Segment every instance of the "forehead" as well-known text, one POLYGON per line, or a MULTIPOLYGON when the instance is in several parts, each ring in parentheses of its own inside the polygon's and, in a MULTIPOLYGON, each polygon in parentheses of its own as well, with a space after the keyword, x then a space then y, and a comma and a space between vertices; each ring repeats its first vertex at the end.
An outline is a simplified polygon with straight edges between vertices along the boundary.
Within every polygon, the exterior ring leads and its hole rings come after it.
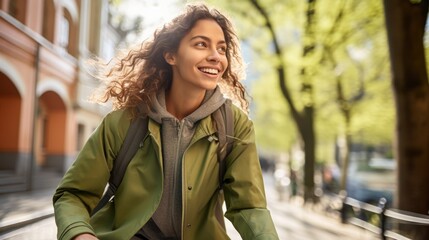
POLYGON ((210 40, 218 42, 219 41, 225 41, 224 33, 222 29, 218 23, 215 20, 211 19, 201 19, 203 20, 198 20, 190 31, 185 37, 191 39, 198 36, 203 36, 209 38, 210 40))

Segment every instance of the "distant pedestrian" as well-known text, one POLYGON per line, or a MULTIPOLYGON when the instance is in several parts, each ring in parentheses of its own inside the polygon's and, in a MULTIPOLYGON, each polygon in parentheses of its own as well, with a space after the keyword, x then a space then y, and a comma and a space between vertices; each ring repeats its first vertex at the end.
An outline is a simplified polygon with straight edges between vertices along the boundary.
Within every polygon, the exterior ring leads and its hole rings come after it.
MULTIPOLYGON (((218 139, 219 130, 211 115, 226 103, 223 93, 233 98, 244 110, 248 107, 245 90, 240 82, 241 60, 237 38, 229 20, 218 11, 200 4, 188 6, 185 12, 155 32, 152 39, 144 42, 139 49, 130 51, 106 76, 109 80, 104 101, 112 100, 116 109, 106 116, 87 142, 57 188, 53 199, 59 239, 184 239, 188 240, 229 239, 224 225, 222 208, 223 196, 219 188, 218 139), (122 182, 116 192, 115 198, 91 217, 91 213, 103 194, 113 165, 132 119, 149 116, 148 132, 139 149, 129 164, 122 182)), ((243 239, 279 239, 267 207, 262 176, 255 143, 253 124, 239 107, 232 105, 231 109, 233 118, 234 133, 226 137, 232 140, 232 149, 226 157, 222 188, 227 209, 225 215, 233 224, 243 239)))

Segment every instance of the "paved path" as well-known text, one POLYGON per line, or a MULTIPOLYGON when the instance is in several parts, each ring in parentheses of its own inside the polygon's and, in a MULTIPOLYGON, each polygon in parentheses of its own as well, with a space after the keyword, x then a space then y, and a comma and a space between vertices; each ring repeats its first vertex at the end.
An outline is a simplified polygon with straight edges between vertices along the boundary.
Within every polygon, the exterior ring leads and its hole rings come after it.
POLYGON ((56 240, 56 233, 57 233, 55 224, 54 217, 51 217, 46 219, 41 220, 35 223, 30 224, 19 229, 5 234, 0 236, 0 240, 6 239, 9 240, 56 240))
MULTIPOLYGON (((278 233, 281 240, 291 239, 292 240, 362 240, 377 239, 374 235, 355 226, 345 224, 341 224, 339 219, 334 217, 325 215, 308 208, 303 208, 300 201, 280 201, 277 193, 274 188, 274 181, 272 175, 265 175, 264 178, 265 182, 268 207, 270 211, 278 233)), ((235 233, 231 237, 232 240, 237 240, 241 239, 233 228, 229 228, 231 233, 235 233)))
MULTIPOLYGON (((296 240, 362 240, 377 239, 375 236, 354 226, 341 224, 338 219, 317 213, 310 209, 304 208, 297 202, 279 201, 276 193, 273 187, 273 180, 271 176, 266 175, 265 180, 268 205, 281 240, 291 239, 296 240)), ((14 218, 23 219, 31 213, 36 216, 39 211, 52 212, 51 200, 52 192, 48 190, 30 194, 26 193, 11 195, 9 199, 0 198, 1 209, 0 212, 0 226, 7 221, 14 221, 14 218), (16 211, 6 211, 12 208, 16 211)), ((11 232, 5 233, 0 233, 0 240, 4 239, 13 240, 56 240, 56 229, 53 216, 27 225, 11 232)), ((232 240, 240 240, 240 237, 227 219, 227 230, 232 240)))

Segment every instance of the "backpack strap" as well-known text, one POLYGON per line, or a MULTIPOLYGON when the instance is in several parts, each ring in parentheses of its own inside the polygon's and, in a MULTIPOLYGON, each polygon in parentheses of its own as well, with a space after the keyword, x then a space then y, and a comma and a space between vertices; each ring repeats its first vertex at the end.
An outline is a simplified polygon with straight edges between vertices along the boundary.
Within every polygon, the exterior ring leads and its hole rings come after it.
POLYGON ((217 151, 217 158, 219 165, 219 189, 222 189, 224 184, 224 177, 226 170, 226 165, 224 160, 229 153, 231 152, 233 143, 234 129, 234 125, 231 106, 231 100, 227 99, 225 103, 217 110, 212 114, 214 119, 215 125, 217 132, 217 136, 219 141, 219 145, 217 151))
POLYGON ((114 162, 113 163, 113 167, 110 173, 109 184, 107 190, 97 205, 94 209, 91 215, 93 215, 102 208, 105 204, 113 199, 116 191, 122 181, 125 174, 126 169, 129 163, 135 154, 148 130, 148 117, 147 116, 143 117, 139 117, 135 119, 131 122, 130 126, 127 131, 126 137, 114 162))

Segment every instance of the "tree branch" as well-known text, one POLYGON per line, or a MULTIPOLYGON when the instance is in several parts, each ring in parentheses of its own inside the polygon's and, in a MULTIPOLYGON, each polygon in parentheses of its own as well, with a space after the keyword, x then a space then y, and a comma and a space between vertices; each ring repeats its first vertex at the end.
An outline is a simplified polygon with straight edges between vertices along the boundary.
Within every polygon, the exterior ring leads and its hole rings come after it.
POLYGON ((275 53, 278 58, 279 63, 276 67, 277 72, 279 77, 279 82, 281 91, 283 95, 286 99, 289 105, 292 116, 298 124, 302 118, 296 108, 291 96, 290 92, 286 84, 285 65, 283 59, 283 54, 276 35, 271 21, 267 13, 263 7, 259 4, 257 0, 249 0, 252 4, 260 14, 261 14, 265 21, 265 25, 270 33, 272 37, 275 53))

